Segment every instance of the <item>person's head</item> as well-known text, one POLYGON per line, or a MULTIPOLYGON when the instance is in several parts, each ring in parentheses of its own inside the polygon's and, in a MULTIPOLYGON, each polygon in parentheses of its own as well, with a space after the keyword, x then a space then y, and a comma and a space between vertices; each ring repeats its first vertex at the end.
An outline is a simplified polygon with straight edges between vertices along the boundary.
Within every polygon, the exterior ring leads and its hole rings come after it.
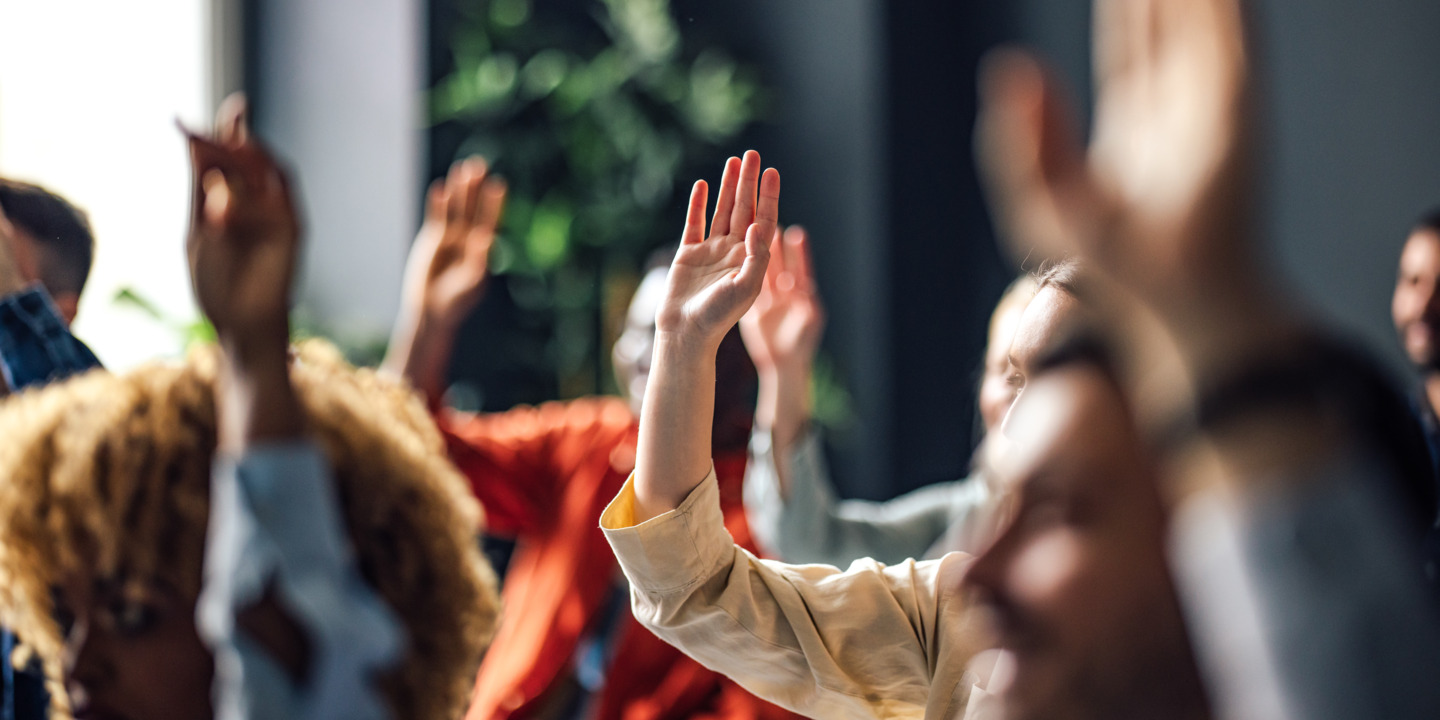
MULTIPOLYGON (((17 632, 26 651, 39 656, 57 702, 70 697, 97 716, 143 720, 204 720, 210 717, 211 657, 195 632, 195 605, 201 583, 216 435, 214 354, 195 354, 186 364, 155 364, 118 376, 99 371, 12 398, 0 410, 0 472, 7 480, 0 488, 0 621, 17 632)), ((332 463, 344 521, 363 576, 396 615, 406 633, 406 656, 377 680, 396 717, 441 720, 462 712, 497 615, 494 577, 475 544, 482 513, 445 455, 442 442, 418 399, 370 372, 346 367, 331 347, 303 346, 291 372, 311 435, 332 463)))
POLYGON ((1392 304, 1392 317, 1402 345, 1411 362, 1424 373, 1440 372, 1440 208, 1423 217, 1414 227, 1405 244, 1401 254, 1392 304))
POLYGON ((1191 718, 1205 715, 1205 701, 1164 552, 1166 513, 1159 493, 1155 466, 1148 457, 1128 408, 1099 344, 1078 342, 1051 349, 1033 365, 1029 386, 1008 417, 1002 447, 989 470, 1011 495, 1011 513, 993 544, 977 558, 964 580, 995 619, 1001 647, 1014 659, 1009 677, 992 681, 991 691, 1000 693, 1007 720, 1071 718, 1191 718))
POLYGON ((1081 320, 1083 308, 1082 299, 1087 293, 1084 265, 1076 259, 1070 259, 1049 266, 1036 274, 1035 289, 1016 324, 1006 359, 1006 384, 1011 405, 1020 396, 1034 372, 1036 364, 1044 354, 1065 331, 1074 329, 1081 320))
POLYGON ((1012 385, 1009 359, 1010 349, 1023 313, 1035 294, 1036 279, 1025 273, 1010 284, 995 307, 990 320, 983 371, 978 397, 980 415, 987 433, 997 428, 1014 399, 1017 388, 1012 385))
POLYGON ((0 204, 15 230, 16 254, 33 259, 37 277, 30 279, 38 280, 43 284, 67 323, 72 322, 78 309, 79 299, 90 273, 94 252, 94 237, 87 215, 63 198, 37 185, 0 178, 0 204))
MULTIPOLYGON (((658 249, 647 262, 645 273, 630 302, 621 332, 612 348, 612 362, 618 385, 635 414, 639 415, 651 366, 656 330, 656 314, 664 295, 669 268, 675 253, 675 247, 658 249)), ((730 330, 721 343, 716 360, 716 391, 712 444, 716 450, 738 450, 746 448, 754 416, 754 395, 757 382, 756 370, 745 349, 737 327, 730 330)))

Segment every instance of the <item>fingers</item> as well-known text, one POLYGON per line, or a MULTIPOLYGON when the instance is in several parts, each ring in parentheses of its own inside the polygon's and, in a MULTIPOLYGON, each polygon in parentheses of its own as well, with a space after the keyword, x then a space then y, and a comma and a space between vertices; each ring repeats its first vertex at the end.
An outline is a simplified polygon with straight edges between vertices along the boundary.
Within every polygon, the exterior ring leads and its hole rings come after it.
POLYGON ((465 167, 463 161, 452 164, 446 179, 446 205, 445 220, 450 223, 458 223, 463 221, 465 217, 465 200, 464 185, 465 167))
POLYGON ((681 240, 682 245, 699 243, 705 240, 705 221, 704 217, 707 205, 708 187, 704 180, 699 180, 693 185, 688 206, 685 224, 681 240))
POLYGON ((233 93, 225 98, 217 111, 216 122, 216 138, 221 144, 232 147, 238 147, 249 143, 249 134, 247 118, 247 101, 244 93, 233 93))
POLYGON ((782 248, 783 263, 796 290, 807 293, 812 292, 814 287, 809 254, 808 237, 803 227, 793 225, 784 232, 782 248))
MULTIPOLYGON (((756 201, 761 169, 761 159, 757 152, 750 150, 744 153, 740 171, 734 206, 730 216, 730 230, 747 229, 756 219, 756 201)), ((764 232, 761 236, 768 242, 771 236, 770 232, 764 232)), ((712 236, 718 235, 712 229, 712 236)))
POLYGON ((767 266, 760 296, 756 302, 756 306, 768 306, 778 291, 779 277, 785 268, 785 259, 781 245, 783 241, 781 232, 777 229, 772 236, 769 248, 770 260, 767 266))
POLYGON ((443 178, 438 178, 430 184, 426 197, 426 222, 443 222, 446 216, 448 202, 447 187, 443 178))
POLYGON ((742 163, 739 158, 731 157, 726 162, 722 176, 721 183, 714 216, 711 223, 710 236, 715 237, 728 235, 732 228, 732 217, 735 204, 742 163))
POLYGON ((461 219, 468 224, 473 224, 479 213, 481 187, 487 172, 487 167, 483 159, 472 157, 463 161, 461 172, 461 219))
POLYGON ((735 275, 732 282, 749 300, 747 307, 753 302, 763 286, 770 257, 769 246, 774 234, 763 234, 758 225, 752 224, 746 232, 744 244, 745 256, 739 271, 735 275))
POLYGON ((508 189, 507 183, 503 179, 496 177, 489 177, 480 185, 475 226, 493 234, 498 225, 501 218, 508 189))

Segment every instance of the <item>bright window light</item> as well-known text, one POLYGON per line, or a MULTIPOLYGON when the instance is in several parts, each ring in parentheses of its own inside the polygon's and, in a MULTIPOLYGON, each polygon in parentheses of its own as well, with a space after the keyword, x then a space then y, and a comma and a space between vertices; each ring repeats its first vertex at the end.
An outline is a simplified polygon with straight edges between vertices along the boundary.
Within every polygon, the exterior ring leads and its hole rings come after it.
POLYGON ((183 332, 115 299, 123 289, 134 289, 176 325, 195 319, 182 249, 189 205, 186 148, 173 122, 178 118, 194 127, 204 127, 210 99, 209 0, 46 0, 0 0, 0 175, 43 184, 88 211, 98 239, 96 260, 74 329, 111 369, 122 369, 154 357, 176 355, 184 348, 183 332))

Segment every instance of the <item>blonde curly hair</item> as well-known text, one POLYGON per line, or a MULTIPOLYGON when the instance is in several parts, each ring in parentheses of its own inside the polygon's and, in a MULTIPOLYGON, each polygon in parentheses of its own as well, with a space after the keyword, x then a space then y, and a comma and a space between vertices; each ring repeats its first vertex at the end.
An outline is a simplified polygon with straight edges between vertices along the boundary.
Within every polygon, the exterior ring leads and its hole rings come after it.
MULTIPOLYGON (((200 589, 216 428, 214 396, 217 354, 211 349, 196 352, 183 364, 153 364, 122 375, 98 371, 8 399, 0 412, 0 582, 0 621, 15 631, 23 644, 15 662, 39 656, 60 717, 68 716, 61 674, 64 638, 54 615, 53 589, 65 578, 139 580, 165 582, 193 605, 200 589)), ((449 720, 463 713, 481 656, 494 631, 498 609, 495 575, 477 548, 482 512, 459 474, 446 459, 442 440, 423 404, 406 388, 345 364, 333 347, 312 341, 298 348, 291 374, 311 435, 332 463, 347 528, 363 575, 399 617, 407 633, 407 656, 380 681, 396 717, 420 720, 449 720)))

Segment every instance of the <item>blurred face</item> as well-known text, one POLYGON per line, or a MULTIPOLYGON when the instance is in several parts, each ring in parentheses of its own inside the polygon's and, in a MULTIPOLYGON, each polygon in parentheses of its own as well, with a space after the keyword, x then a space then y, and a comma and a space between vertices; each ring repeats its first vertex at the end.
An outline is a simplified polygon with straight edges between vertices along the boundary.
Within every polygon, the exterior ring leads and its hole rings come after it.
POLYGON ((211 718, 210 692, 213 669, 212 658, 198 636, 195 625, 195 604, 162 584, 71 581, 57 590, 57 618, 65 635, 65 667, 67 691, 77 720, 207 720, 211 718))
POLYGON ((1013 339, 1008 347, 1003 396, 1004 408, 999 415, 1002 421, 1013 403, 1025 389, 1036 363, 1066 328, 1079 321, 1080 305, 1074 296, 1059 287, 1051 285, 1041 289, 1025 307, 1015 326, 1013 339))
MULTIPOLYGON (((612 361, 618 383, 635 414, 639 415, 651 366, 656 330, 655 317, 664 294, 667 274, 667 268, 658 268, 646 274, 635 293, 628 310, 624 327, 612 350, 612 361)), ((733 328, 722 341, 716 356, 716 393, 712 440, 715 451, 743 450, 747 445, 753 421, 756 371, 739 335, 738 328, 733 328)))
POLYGON ((1006 444, 992 470, 1002 486, 1013 493, 1014 513, 992 546, 976 560, 965 581, 993 613, 1002 647, 1013 657, 1013 675, 992 680, 990 691, 1000 694, 1009 720, 1072 718, 1179 718, 1203 716, 1205 704, 1164 555, 1164 514, 1155 479, 1119 394, 1107 378, 1092 368, 1077 365, 1035 378, 1012 410, 1005 428, 1006 444))
POLYGON ((1440 280, 1440 234, 1433 230, 1419 230, 1410 236, 1402 253, 1392 305, 1392 316, 1401 342, 1408 357, 1423 372, 1440 371, 1440 352, 1437 348, 1437 335, 1440 331, 1440 293, 1436 293, 1440 280))
POLYGON ((978 400, 980 412, 987 432, 994 430, 1004 417, 1016 395, 1016 388, 1011 383, 1012 374, 1009 359, 1009 351, 1025 309, 1025 304, 1019 303, 1010 306, 1001 305, 993 321, 993 330, 987 344, 984 369, 978 400))
POLYGON ((651 365, 656 330, 655 318, 665 290, 666 272, 665 268, 657 268, 644 276, 633 297, 626 315, 624 326, 612 349, 612 362, 619 387, 638 416, 651 365))

